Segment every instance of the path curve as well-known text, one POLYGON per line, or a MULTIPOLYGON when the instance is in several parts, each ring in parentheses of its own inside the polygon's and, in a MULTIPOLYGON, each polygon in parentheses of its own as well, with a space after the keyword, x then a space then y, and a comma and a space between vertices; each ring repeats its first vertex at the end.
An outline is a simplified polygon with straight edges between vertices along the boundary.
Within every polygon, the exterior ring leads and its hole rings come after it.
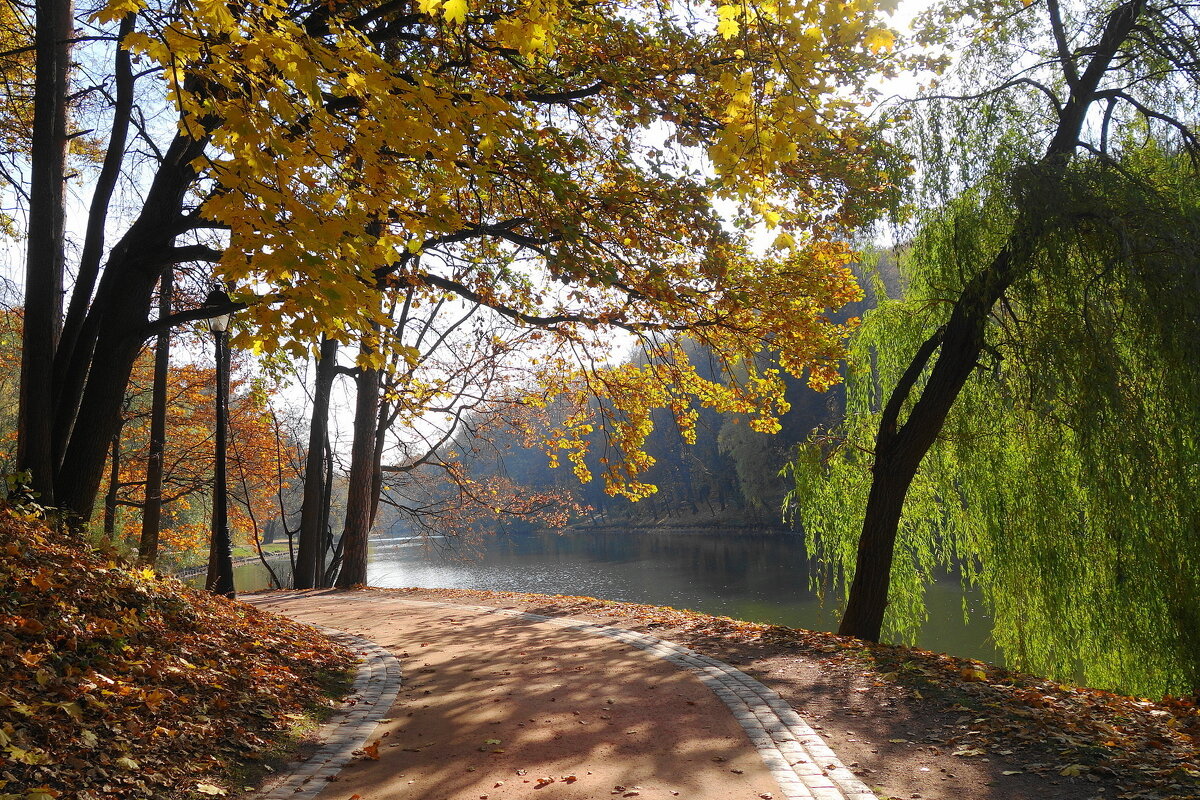
POLYGON ((400 691, 402 679, 399 661, 389 652, 371 640, 322 625, 313 625, 329 638, 354 650, 361 658, 350 693, 331 719, 322 726, 318 734, 322 744, 309 758, 274 777, 256 796, 258 800, 311 800, 327 786, 327 780, 336 775, 351 761, 355 752, 366 745, 371 734, 393 705, 400 691))
MULTIPOLYGON (((874 800, 876 795, 849 770, 819 736, 786 701, 768 687, 734 667, 672 642, 631 630, 567 618, 553 617, 511 609, 410 599, 381 594, 372 596, 369 591, 348 593, 274 592, 242 598, 270 611, 276 606, 280 612, 308 621, 296 600, 307 598, 338 602, 386 604, 512 618, 540 625, 547 625, 579 635, 601 637, 628 645, 693 674, 723 702, 752 743, 766 769, 777 784, 782 797, 792 800, 874 800)), ((281 800, 285 797, 298 797, 307 800, 319 791, 327 776, 337 769, 331 766, 313 767, 311 759, 298 769, 303 778, 292 787, 308 781, 314 794, 283 793, 277 788, 260 800, 281 800)), ((362 747, 374 726, 365 715, 354 730, 366 731, 347 752, 362 747)), ((376 708, 369 718, 378 720, 386 709, 376 708)), ((758 797, 773 797, 773 792, 761 792, 758 797)))

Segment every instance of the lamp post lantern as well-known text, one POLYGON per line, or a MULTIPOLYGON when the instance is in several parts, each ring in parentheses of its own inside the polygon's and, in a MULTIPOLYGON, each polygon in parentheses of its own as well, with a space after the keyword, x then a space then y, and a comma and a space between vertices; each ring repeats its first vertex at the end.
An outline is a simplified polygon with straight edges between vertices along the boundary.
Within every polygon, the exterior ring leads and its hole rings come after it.
MULTIPOLYGON (((229 373, 229 355, 227 337, 231 314, 227 312, 206 319, 206 324, 214 336, 216 355, 216 401, 215 456, 212 523, 209 559, 205 586, 208 591, 228 597, 235 597, 233 575, 231 538, 228 523, 227 502, 226 454, 227 408, 229 373)), ((213 290, 206 299, 203 306, 227 307, 231 300, 222 290, 213 290)))

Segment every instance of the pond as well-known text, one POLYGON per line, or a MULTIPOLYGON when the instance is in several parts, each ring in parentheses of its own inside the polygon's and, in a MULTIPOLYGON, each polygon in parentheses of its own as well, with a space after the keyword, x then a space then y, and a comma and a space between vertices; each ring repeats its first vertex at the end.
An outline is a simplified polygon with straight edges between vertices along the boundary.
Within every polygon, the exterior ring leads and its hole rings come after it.
MULTIPOLYGON (((490 536, 471 547, 453 539, 394 538, 373 540, 367 580, 372 586, 474 589, 591 596, 612 600, 676 607, 752 621, 823 630, 835 630, 838 619, 832 600, 823 605, 809 585, 809 564, 801 536, 781 534, 747 534, 742 532, 632 533, 601 532, 490 536)), ((990 623, 980 612, 980 598, 968 593, 965 598, 972 611, 970 624, 963 621, 964 593, 956 578, 948 577, 928 589, 929 618, 917 643, 924 648, 999 663, 1002 658, 989 639, 990 623)))

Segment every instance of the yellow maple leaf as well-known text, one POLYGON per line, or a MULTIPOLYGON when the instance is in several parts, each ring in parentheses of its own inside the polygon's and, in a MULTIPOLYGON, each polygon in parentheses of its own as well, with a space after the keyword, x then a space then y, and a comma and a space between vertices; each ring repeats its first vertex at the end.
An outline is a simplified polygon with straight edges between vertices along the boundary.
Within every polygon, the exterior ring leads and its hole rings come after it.
POLYGON ((894 47, 895 41, 893 32, 885 28, 877 27, 867 31, 864 37, 864 46, 873 53, 890 52, 894 47))
POLYGON ((740 30, 740 25, 736 19, 741 13, 740 7, 733 5, 724 5, 718 8, 718 22, 717 29, 724 39, 729 39, 736 35, 740 30))
POLYGON ((460 23, 465 21, 467 10, 467 5, 466 0, 446 0, 443 12, 446 20, 452 23, 460 23))

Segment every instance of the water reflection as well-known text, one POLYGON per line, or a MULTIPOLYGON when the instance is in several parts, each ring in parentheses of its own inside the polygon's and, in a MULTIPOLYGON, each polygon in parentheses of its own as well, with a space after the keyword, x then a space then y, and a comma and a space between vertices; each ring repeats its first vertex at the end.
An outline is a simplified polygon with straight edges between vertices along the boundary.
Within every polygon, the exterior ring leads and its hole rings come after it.
MULTIPOLYGON (((809 585, 809 564, 802 539, 796 536, 698 533, 591 533, 490 536, 474 546, 450 539, 428 540, 390 539, 373 545, 367 581, 374 586, 476 589, 593 596, 613 600, 671 606, 754 621, 825 630, 837 627, 837 609, 822 604, 809 585)), ((929 589, 929 617, 918 643, 930 649, 998 662, 1001 658, 988 640, 988 623, 977 615, 969 625, 962 622, 963 593, 957 581, 950 577, 929 589)), ((978 598, 967 595, 969 604, 978 608, 978 598)))

